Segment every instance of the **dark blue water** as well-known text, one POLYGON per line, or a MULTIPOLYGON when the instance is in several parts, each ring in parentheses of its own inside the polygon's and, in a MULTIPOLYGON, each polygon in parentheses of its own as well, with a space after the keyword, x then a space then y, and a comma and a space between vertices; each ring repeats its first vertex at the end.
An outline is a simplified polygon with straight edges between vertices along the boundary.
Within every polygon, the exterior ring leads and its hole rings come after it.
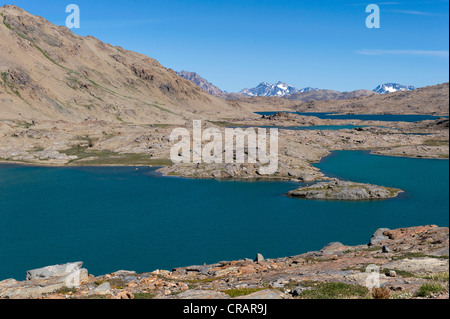
POLYGON ((348 202, 309 201, 283 196, 288 191, 296 188, 298 184, 286 182, 250 182, 195 180, 159 176, 150 168, 143 168, 137 171, 133 168, 50 168, 0 165, 0 279, 11 278, 24 279, 26 270, 48 265, 81 260, 92 274, 99 275, 123 269, 141 272, 248 257, 253 258, 258 251, 266 257, 282 257, 319 249, 333 240, 352 245, 367 243, 372 233, 379 227, 393 228, 429 224, 448 226, 449 161, 374 156, 363 152, 338 152, 318 164, 325 172, 352 180, 402 188, 407 192, 403 197, 392 200, 354 203, 348 202))
MULTIPOLYGON (((378 121, 393 122, 415 122, 427 120, 435 120, 441 117, 449 118, 446 116, 420 115, 408 115, 386 114, 342 114, 319 112, 304 113, 298 112, 288 112, 291 113, 296 114, 304 116, 312 116, 317 117, 321 119, 328 119, 351 120, 378 121)), ((279 112, 257 112, 256 114, 268 116, 278 113, 279 112)))

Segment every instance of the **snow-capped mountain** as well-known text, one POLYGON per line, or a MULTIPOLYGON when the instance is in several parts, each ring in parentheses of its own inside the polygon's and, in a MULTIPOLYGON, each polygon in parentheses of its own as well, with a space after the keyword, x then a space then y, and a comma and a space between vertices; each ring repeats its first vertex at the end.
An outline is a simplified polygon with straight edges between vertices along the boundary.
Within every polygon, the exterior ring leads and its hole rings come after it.
POLYGON ((315 91, 319 90, 310 87, 300 90, 281 81, 275 84, 272 84, 265 82, 260 83, 257 87, 249 89, 245 89, 238 93, 248 96, 253 97, 259 96, 272 97, 282 97, 297 93, 315 91))
POLYGON ((415 90, 415 87, 408 85, 404 85, 393 83, 388 83, 380 85, 372 91, 381 94, 391 93, 399 91, 411 91, 415 90))
POLYGON ((311 92, 320 91, 320 89, 316 88, 308 87, 300 90, 298 90, 298 93, 311 92))

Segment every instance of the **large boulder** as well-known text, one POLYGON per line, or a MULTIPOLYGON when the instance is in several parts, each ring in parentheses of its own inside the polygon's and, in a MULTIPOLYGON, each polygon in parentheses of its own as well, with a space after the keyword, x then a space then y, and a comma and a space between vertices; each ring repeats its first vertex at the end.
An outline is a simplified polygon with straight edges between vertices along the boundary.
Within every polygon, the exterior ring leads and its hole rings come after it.
POLYGON ((83 283, 87 282, 89 278, 87 269, 81 268, 83 262, 78 262, 61 265, 55 265, 27 271, 26 281, 18 281, 10 279, 0 282, 0 298, 15 299, 36 299, 45 294, 48 294, 64 288, 77 288, 83 283))
POLYGON ((59 264, 60 265, 47 266, 45 267, 27 271, 26 280, 43 279, 53 277, 63 276, 79 270, 80 270, 84 262, 73 262, 75 263, 59 264))

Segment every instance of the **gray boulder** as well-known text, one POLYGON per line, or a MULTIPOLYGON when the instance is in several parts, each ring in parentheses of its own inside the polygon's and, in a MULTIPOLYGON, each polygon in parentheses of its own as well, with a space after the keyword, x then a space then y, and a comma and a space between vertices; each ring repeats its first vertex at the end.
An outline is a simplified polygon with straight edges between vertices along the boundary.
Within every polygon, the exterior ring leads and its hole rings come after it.
POLYGON ((90 294, 91 295, 105 295, 112 294, 111 290, 111 286, 109 282, 104 282, 94 289, 90 294))
POLYGON ((305 174, 301 176, 300 175, 300 180, 305 183, 311 183, 316 181, 316 179, 313 175, 309 174, 305 174))
POLYGON ((27 271, 26 279, 27 281, 35 279, 46 279, 46 278, 62 276, 67 275, 81 269, 83 262, 77 262, 73 263, 69 263, 65 264, 54 265, 27 271))
POLYGON ((377 231, 373 234, 371 240, 370 238, 369 246, 373 246, 376 245, 381 242, 389 239, 388 237, 384 235, 384 232, 391 230, 387 228, 381 228, 377 230, 375 230, 377 231))
POLYGON ((259 262, 257 263, 264 261, 264 258, 262 254, 258 253, 255 259, 255 262, 259 262))

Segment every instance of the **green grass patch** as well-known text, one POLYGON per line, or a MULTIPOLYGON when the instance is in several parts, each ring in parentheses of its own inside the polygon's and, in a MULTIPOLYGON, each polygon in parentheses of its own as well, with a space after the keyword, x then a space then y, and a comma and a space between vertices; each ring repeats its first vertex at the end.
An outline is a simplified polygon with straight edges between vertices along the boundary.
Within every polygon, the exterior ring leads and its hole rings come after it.
POLYGON ((449 273, 447 272, 443 272, 445 273, 437 273, 420 276, 420 278, 430 280, 432 280, 436 282, 449 282, 449 273))
MULTIPOLYGON (((97 166, 107 165, 128 166, 132 165, 145 166, 168 166, 173 164, 170 159, 152 158, 147 154, 121 154, 106 150, 90 150, 87 146, 77 145, 69 149, 59 151, 69 156, 76 156, 79 158, 71 161, 70 164, 85 166, 97 166)), ((87 143, 91 146, 93 142, 88 140, 87 143)))
POLYGON ((200 279, 186 280, 182 281, 185 283, 192 284, 204 284, 211 283, 215 281, 219 280, 223 277, 213 277, 209 278, 204 278, 200 279))
POLYGON ((392 260, 400 260, 410 258, 428 258, 445 259, 449 259, 449 256, 447 255, 441 256, 437 256, 427 255, 423 253, 419 252, 406 252, 408 253, 400 254, 402 255, 392 257, 392 260))
POLYGON ((361 250, 364 251, 369 252, 382 251, 382 247, 380 246, 374 246, 367 248, 361 250))
POLYGON ((17 96, 22 100, 29 105, 29 103, 22 97, 20 93, 15 86, 14 83, 9 83, 7 77, 8 73, 4 72, 2 72, 1 75, 2 80, 4 83, 5 90, 7 90, 9 88, 11 92, 17 96))
POLYGON ((7 79, 7 74, 6 72, 2 72, 1 75, 1 77, 6 87, 7 79))
POLYGON ((439 283, 427 283, 422 285, 416 295, 418 297, 427 297, 431 295, 432 294, 434 294, 442 292, 444 290, 443 286, 439 283))
POLYGON ((238 127, 242 126, 243 127, 248 125, 241 125, 237 124, 227 121, 208 121, 208 122, 217 126, 224 127, 238 127))
MULTIPOLYGON (((127 99, 131 99, 131 97, 120 94, 114 91, 99 84, 92 80, 87 77, 84 78, 87 80, 96 87, 104 90, 116 96, 119 96, 127 99)), ((94 96, 96 98, 102 101, 104 101, 101 98, 94 96)))
POLYGON ((65 288, 61 288, 55 291, 55 293, 60 294, 66 295, 68 294, 72 294, 77 292, 77 289, 76 288, 72 288, 64 287, 65 288))
POLYGON ((124 280, 119 278, 115 278, 113 279, 109 279, 108 281, 110 284, 112 288, 117 289, 124 289, 124 288, 126 284, 124 280))
POLYGON ((68 71, 70 71, 69 69, 59 64, 50 57, 47 54, 44 50, 35 44, 33 42, 34 47, 38 49, 44 56, 45 57, 54 64, 68 71))
POLYGON ((266 288, 244 288, 242 289, 231 289, 223 291, 224 293, 228 295, 232 298, 243 296, 246 296, 259 291, 266 290, 266 288))
POLYGON ((363 286, 357 285, 353 285, 342 283, 317 283, 306 285, 303 281, 301 284, 304 286, 312 288, 311 290, 306 290, 301 293, 299 297, 305 299, 361 299, 369 297, 369 292, 368 288, 363 286))
POLYGON ((134 295, 134 299, 141 299, 139 300, 146 299, 151 299, 155 298, 155 294, 147 292, 143 292, 145 293, 135 293, 134 295))
POLYGON ((80 299, 93 300, 102 300, 111 299, 111 296, 107 295, 91 295, 89 296, 88 296, 80 298, 80 299))
POLYGON ((2 12, 0 15, 2 16, 3 24, 10 30, 12 30, 12 28, 10 24, 6 23, 6 18, 3 14, 2 12))
POLYGON ((145 103, 146 105, 154 107, 163 112, 169 113, 175 115, 179 115, 163 107, 156 104, 157 103, 148 104, 150 103, 145 103))
POLYGON ((423 145, 430 146, 442 146, 449 145, 449 140, 430 139, 429 139, 423 142, 423 145))
POLYGON ((402 270, 392 269, 386 269, 386 268, 382 270, 382 273, 389 275, 390 271, 395 271, 397 275, 402 277, 405 278, 413 278, 417 277, 416 275, 410 272, 402 270))

